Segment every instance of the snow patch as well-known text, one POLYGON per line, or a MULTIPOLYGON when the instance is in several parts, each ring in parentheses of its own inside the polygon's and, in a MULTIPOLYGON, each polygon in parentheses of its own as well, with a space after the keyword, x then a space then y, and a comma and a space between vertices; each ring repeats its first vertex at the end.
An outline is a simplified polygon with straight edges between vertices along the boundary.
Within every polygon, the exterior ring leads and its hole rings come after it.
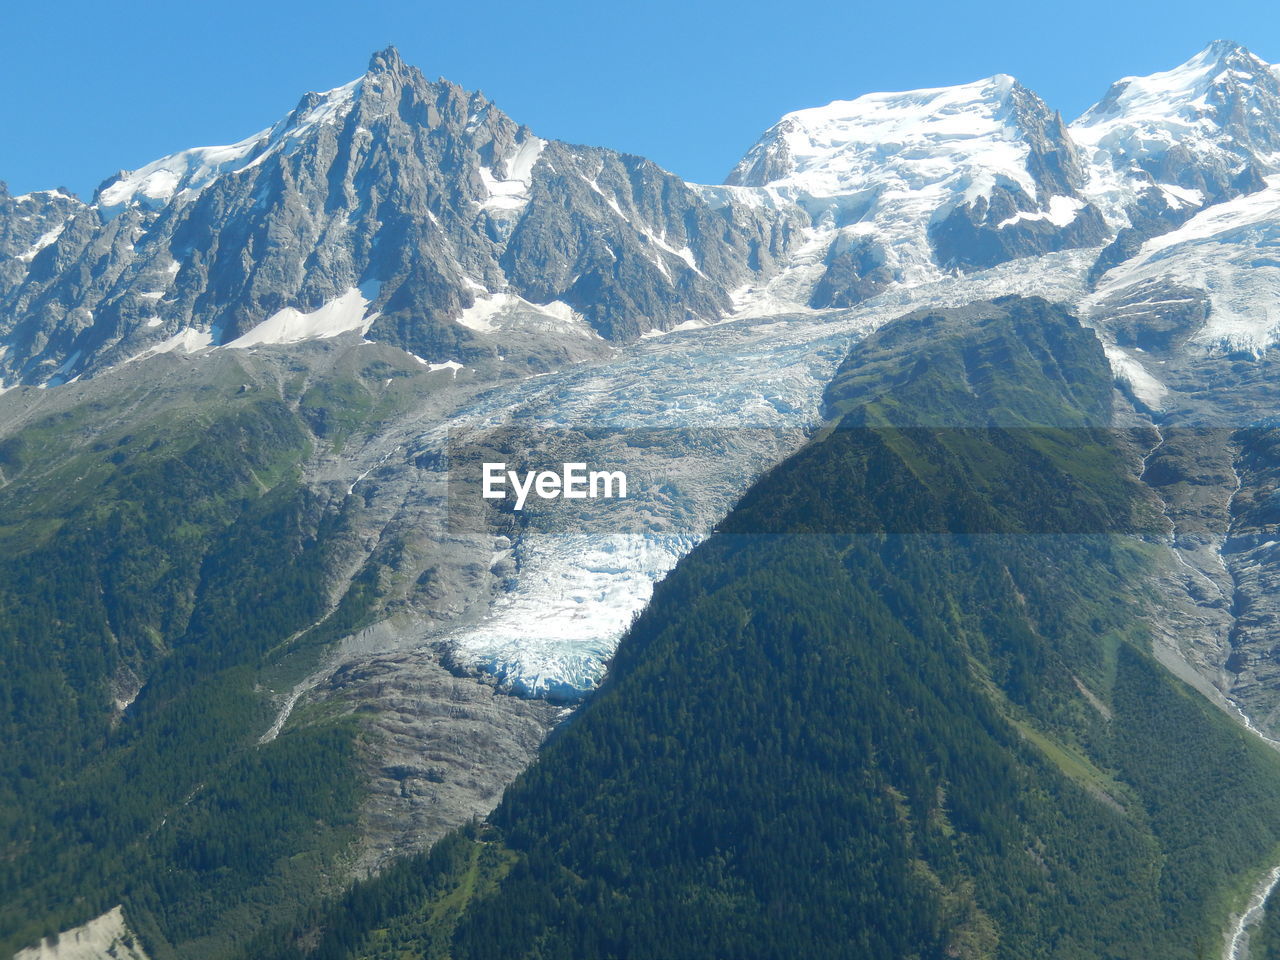
POLYGON ((584 177, 583 179, 593 191, 602 197, 615 214, 625 222, 631 223, 630 219, 622 210, 614 197, 606 193, 599 185, 596 179, 584 177))
MULTIPOLYGON (((662 250, 679 258, 693 271, 701 276, 705 276, 697 265, 692 249, 687 245, 677 249, 668 244, 664 238, 647 232, 645 236, 656 246, 662 250)), ((665 263, 659 258, 656 262, 664 274, 669 276, 665 263)))
POLYGON ((1058 227, 1066 227, 1075 220, 1081 210, 1086 206, 1086 202, 1077 198, 1059 195, 1050 198, 1047 210, 1034 212, 1021 211, 997 225, 1000 230, 1023 221, 1044 220, 1058 227))
POLYGON ((1141 362, 1133 358, 1123 349, 1113 345, 1104 345, 1104 351, 1117 381, 1127 384, 1137 400, 1150 411, 1157 412, 1163 409, 1165 398, 1169 391, 1165 385, 1148 372, 1141 362))
POLYGON ((45 382, 38 385, 38 389, 45 389, 62 385, 69 382, 73 382, 80 377, 68 378, 68 376, 82 357, 82 351, 78 349, 70 354, 56 369, 45 382))
MULTIPOLYGON (((211 346, 213 341, 213 333, 192 328, 185 328, 160 343, 124 360, 122 365, 165 353, 178 352, 189 355, 211 346)), ((157 318, 152 318, 155 322, 148 321, 147 326, 157 326, 161 321, 157 318)))
POLYGON ((229 348, 243 348, 266 344, 286 344, 312 339, 325 339, 356 330, 363 336, 380 314, 368 314, 368 307, 376 299, 380 284, 376 281, 370 281, 358 288, 352 287, 339 297, 308 313, 304 313, 292 307, 284 308, 225 346, 229 348))
MULTIPOLYGON (((48 190, 37 190, 13 197, 14 202, 19 204, 35 200, 36 198, 51 199, 60 198, 75 201, 77 204, 82 203, 76 197, 59 189, 52 189, 48 190)), ((21 219, 26 220, 30 219, 28 216, 21 219)))
POLYGON ((461 325, 479 333, 490 333, 503 329, 535 329, 547 331, 562 330, 586 336, 597 336, 583 317, 561 300, 537 305, 511 293, 497 293, 477 297, 472 306, 463 310, 457 321, 461 325))
POLYGON ((29 263, 39 252, 56 241, 65 229, 65 221, 43 234, 25 251, 16 258, 20 261, 29 263))
POLYGON ((55 371, 54 376, 64 376, 71 371, 82 356, 82 350, 75 350, 55 371))
POLYGON ((536 137, 529 137, 518 148, 513 156, 506 160, 506 177, 498 178, 491 167, 481 166, 479 171, 489 196, 481 205, 487 209, 514 211, 522 209, 529 202, 533 168, 546 145, 546 141, 536 137))
POLYGON ((705 322, 695 319, 691 319, 683 322, 672 327, 668 330, 652 329, 642 334, 640 339, 654 339, 663 337, 670 333, 684 332, 694 330, 703 329, 710 325, 705 322))

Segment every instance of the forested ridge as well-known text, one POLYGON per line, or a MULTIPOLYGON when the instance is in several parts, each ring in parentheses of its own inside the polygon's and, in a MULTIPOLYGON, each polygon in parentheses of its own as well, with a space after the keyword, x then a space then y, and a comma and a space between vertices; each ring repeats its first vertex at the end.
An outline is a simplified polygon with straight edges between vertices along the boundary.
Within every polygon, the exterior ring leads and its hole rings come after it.
POLYGON ((854 348, 827 395, 831 422, 811 443, 756 484, 715 535, 677 566, 621 643, 605 684, 553 738, 489 819, 253 941, 243 957, 794 958, 1218 958, 1228 917, 1280 850, 1280 758, 1156 662, 1141 617, 1155 546, 1142 536, 1153 514, 1135 478, 1130 438, 1108 430, 1112 377, 1098 341, 1065 311, 1041 301, 1007 298, 989 305, 910 316, 854 348))

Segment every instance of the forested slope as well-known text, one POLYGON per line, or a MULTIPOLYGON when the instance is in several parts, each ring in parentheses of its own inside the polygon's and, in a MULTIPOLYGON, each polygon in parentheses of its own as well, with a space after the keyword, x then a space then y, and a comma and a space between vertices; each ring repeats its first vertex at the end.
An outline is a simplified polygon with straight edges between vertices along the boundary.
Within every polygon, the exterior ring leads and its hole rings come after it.
MULTIPOLYGON (((258 745, 274 711, 263 685, 264 671, 301 646, 351 630, 362 614, 362 576, 333 604, 335 549, 343 543, 348 513, 324 504, 300 481, 300 466, 314 448, 308 406, 255 379, 231 357, 207 363, 199 378, 164 376, 52 406, 0 441, 0 769, 0 956, 122 904, 153 958, 214 956, 256 925, 343 884, 362 788, 357 756, 361 735, 355 723, 337 716, 258 745)), ((364 397, 360 378, 332 378, 319 385, 364 397)))

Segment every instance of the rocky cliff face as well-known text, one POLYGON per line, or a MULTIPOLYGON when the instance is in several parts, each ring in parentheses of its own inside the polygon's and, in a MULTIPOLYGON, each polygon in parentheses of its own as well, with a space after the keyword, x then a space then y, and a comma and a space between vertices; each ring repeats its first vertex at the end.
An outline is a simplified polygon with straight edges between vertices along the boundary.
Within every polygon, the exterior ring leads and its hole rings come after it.
POLYGON ((0 180, 0 299, 24 281, 34 259, 46 248, 57 240, 69 219, 83 208, 83 204, 74 197, 60 190, 36 192, 15 197, 10 194, 6 185, 0 180))

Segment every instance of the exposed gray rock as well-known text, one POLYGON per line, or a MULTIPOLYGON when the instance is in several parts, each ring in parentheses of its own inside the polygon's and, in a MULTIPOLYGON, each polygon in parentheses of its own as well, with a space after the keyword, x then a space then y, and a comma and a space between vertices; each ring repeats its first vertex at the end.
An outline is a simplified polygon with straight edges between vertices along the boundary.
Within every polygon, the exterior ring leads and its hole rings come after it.
POLYGON ((873 238, 840 235, 832 243, 825 257, 825 270, 813 289, 809 303, 814 308, 849 307, 868 299, 886 288, 893 280, 893 271, 886 265, 884 248, 873 238))
POLYGON ((1038 212, 1039 204, 1018 187, 1011 184, 998 186, 989 195, 955 208, 943 218, 930 225, 929 236, 940 266, 970 271, 987 268, 1011 260, 1061 250, 1092 246, 1106 238, 1110 232, 1097 208, 1086 203, 1067 224, 1061 225, 1043 217, 1026 217, 1021 214, 1038 212))
POLYGON ((1009 94, 1007 110, 1008 122, 1017 128, 1029 149, 1026 165, 1038 190, 1033 198, 1015 183, 998 183, 988 196, 960 205, 930 225, 930 235, 939 265, 967 270, 981 269, 1021 257, 1094 245, 1108 236, 1109 230, 1097 208, 1081 194, 1088 177, 1076 147, 1059 113, 1052 111, 1035 93, 1015 82, 1009 94), (1052 197, 1076 199, 1081 206, 1066 223, 1056 222, 1049 214, 1052 197))
MULTIPOLYGON (((65 227, 67 221, 83 208, 83 203, 63 190, 35 192, 16 197, 10 195, 6 184, 0 180, 0 302, 25 279, 33 264, 56 239, 65 227)), ((0 339, 7 333, 8 324, 0 317, 0 339)))
POLYGON ((1173 280, 1161 278, 1138 283, 1126 288, 1119 294, 1105 299, 1097 306, 1098 314, 1105 317, 1106 328, 1119 346, 1135 348, 1162 356, 1184 345, 1189 338, 1202 327, 1210 312, 1209 298, 1202 289, 1182 285, 1173 280))
POLYGON ((25 383, 60 382, 165 343, 185 329, 205 333, 213 344, 229 343, 286 307, 308 314, 359 287, 372 326, 366 335, 396 344, 431 361, 473 361, 502 351, 458 320, 465 310, 495 293, 577 313, 587 332, 622 341, 692 319, 715 320, 731 309, 730 290, 775 270, 791 239, 769 210, 710 203, 682 181, 642 158, 541 140, 482 96, 442 80, 431 83, 390 49, 375 55, 362 79, 325 94, 309 94, 275 127, 232 147, 191 150, 107 181, 4 299, 10 352, 0 361, 0 377, 25 383))
POLYGON ((520 699, 498 692, 493 686, 449 674, 428 650, 385 656, 341 668, 311 695, 316 702, 333 706, 362 718, 369 735, 365 763, 370 789, 362 808, 362 830, 355 871, 359 874, 374 872, 391 860, 425 848, 448 831, 493 810, 506 786, 532 761, 545 736, 565 711, 543 700, 520 699))

